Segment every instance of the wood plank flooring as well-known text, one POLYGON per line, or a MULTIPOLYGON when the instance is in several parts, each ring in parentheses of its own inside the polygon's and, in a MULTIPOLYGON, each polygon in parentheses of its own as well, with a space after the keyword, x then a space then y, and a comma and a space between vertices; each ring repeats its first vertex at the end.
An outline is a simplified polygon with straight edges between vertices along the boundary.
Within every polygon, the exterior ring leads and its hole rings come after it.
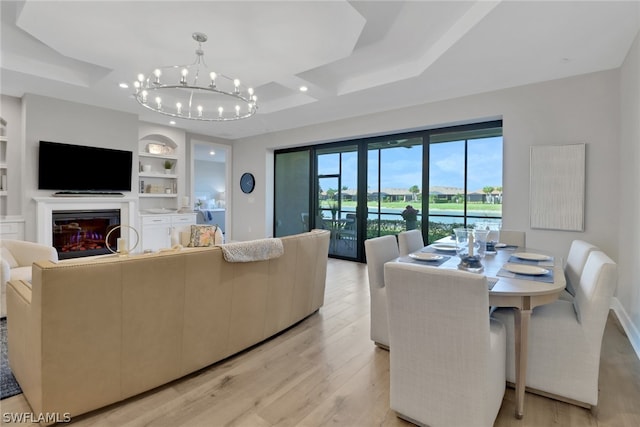
MULTIPOLYGON (((318 312, 297 325, 265 343, 189 376, 125 401, 73 419, 71 425, 78 426, 120 427, 125 426, 245 426, 256 427, 279 426, 407 426, 411 424, 397 418, 389 406, 389 353, 376 347, 369 339, 369 293, 365 264, 329 259, 325 305, 318 312)), ((525 415, 523 420, 514 419, 514 391, 508 388, 495 426, 504 427, 565 426, 640 427, 640 363, 615 316, 610 314, 604 336, 600 378, 600 401, 596 418, 589 410, 527 393, 525 400, 525 415)), ((2 413, 30 412, 29 407, 22 395, 0 401, 2 413)))

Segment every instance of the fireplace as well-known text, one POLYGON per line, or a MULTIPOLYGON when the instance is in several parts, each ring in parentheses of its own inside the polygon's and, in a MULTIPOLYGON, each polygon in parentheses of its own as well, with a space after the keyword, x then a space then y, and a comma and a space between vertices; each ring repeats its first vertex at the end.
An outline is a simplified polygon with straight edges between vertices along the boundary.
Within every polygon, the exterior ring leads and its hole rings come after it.
MULTIPOLYGON (((121 223, 119 209, 111 209, 107 210, 64 210, 52 211, 52 242, 57 251, 60 259, 64 259, 98 255, 110 253, 106 246, 105 239, 110 230, 121 223)), ((109 246, 115 250, 117 238, 121 236, 119 229, 109 235, 109 246)))

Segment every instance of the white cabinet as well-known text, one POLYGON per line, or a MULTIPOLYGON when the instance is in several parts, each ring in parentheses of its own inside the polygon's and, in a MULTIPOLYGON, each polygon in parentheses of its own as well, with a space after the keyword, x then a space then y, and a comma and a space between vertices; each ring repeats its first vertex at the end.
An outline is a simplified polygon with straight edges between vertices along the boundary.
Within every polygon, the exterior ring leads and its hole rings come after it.
POLYGON ((0 239, 24 240, 24 226, 25 220, 21 217, 6 216, 0 219, 0 239))
POLYGON ((170 248, 172 245, 172 235, 179 236, 180 232, 190 230, 190 226, 196 223, 196 213, 189 213, 185 214, 141 214, 141 238, 143 251, 157 251, 164 248, 170 248))

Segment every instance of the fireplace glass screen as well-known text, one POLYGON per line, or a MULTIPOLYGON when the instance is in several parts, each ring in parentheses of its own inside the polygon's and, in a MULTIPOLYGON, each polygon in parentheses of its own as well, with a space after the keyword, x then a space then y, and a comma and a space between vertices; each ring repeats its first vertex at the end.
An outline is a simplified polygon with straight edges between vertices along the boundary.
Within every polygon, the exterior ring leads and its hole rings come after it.
MULTIPOLYGON (((93 210, 89 211, 54 211, 52 215, 53 245, 58 251, 59 259, 64 259, 105 254, 110 253, 105 244, 105 238, 109 231, 120 224, 120 210, 93 210)), ((120 230, 115 230, 109 237, 109 246, 115 249, 117 239, 120 235, 120 230)))

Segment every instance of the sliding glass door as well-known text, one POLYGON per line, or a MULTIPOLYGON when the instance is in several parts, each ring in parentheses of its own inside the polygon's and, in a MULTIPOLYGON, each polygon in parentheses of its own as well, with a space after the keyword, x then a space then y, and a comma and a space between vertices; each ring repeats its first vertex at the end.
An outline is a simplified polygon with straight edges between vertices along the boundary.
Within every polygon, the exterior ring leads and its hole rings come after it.
POLYGON ((419 229, 426 244, 451 234, 455 227, 485 227, 499 226, 502 216, 502 121, 484 123, 428 130, 277 151, 275 158, 275 236, 283 236, 314 228, 323 228, 331 231, 330 256, 364 262, 364 240, 385 235, 396 235, 404 230, 419 229))
POLYGON ((357 260, 359 252, 359 222, 360 218, 358 206, 358 145, 345 145, 329 148, 320 148, 316 150, 317 185, 315 189, 315 202, 317 209, 316 228, 325 228, 331 231, 329 254, 343 259, 357 260))
POLYGON ((371 238, 391 234, 395 235, 404 230, 421 229, 423 213, 422 201, 423 175, 423 140, 422 136, 399 138, 385 138, 369 142, 367 146, 367 205, 368 209, 367 238, 371 238))

